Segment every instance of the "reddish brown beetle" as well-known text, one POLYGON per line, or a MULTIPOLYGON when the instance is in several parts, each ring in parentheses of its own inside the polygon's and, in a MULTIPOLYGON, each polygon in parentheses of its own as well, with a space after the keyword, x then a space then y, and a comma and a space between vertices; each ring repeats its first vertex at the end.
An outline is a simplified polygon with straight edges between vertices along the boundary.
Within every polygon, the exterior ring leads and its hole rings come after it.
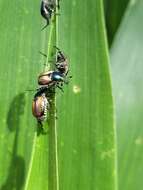
POLYGON ((38 84, 44 87, 48 87, 46 88, 53 86, 60 88, 62 91, 62 89, 59 85, 60 83, 61 87, 63 83, 66 83, 65 79, 60 72, 54 71, 47 71, 42 73, 41 73, 38 78, 38 84))
POLYGON ((49 85, 53 82, 52 79, 52 75, 54 71, 45 71, 47 72, 42 72, 38 77, 38 84, 41 85, 49 85))
MULTIPOLYGON (((48 88, 52 86, 57 87, 61 89, 63 91, 62 87, 64 83, 67 84, 68 84, 69 80, 72 76, 69 76, 67 77, 69 70, 68 60, 67 59, 64 54, 58 47, 54 46, 58 51, 57 52, 56 61, 55 65, 56 67, 54 71, 50 71, 42 72, 38 77, 38 84, 42 86, 42 87, 46 87, 48 88)), ((47 55, 41 52, 39 53, 46 57, 47 57, 47 55)))
POLYGON ((32 103, 32 112, 34 116, 34 118, 35 116, 37 120, 41 125, 42 123, 47 117, 47 111, 49 108, 49 103, 46 97, 45 93, 39 94, 39 91, 34 97, 34 99, 32 103))

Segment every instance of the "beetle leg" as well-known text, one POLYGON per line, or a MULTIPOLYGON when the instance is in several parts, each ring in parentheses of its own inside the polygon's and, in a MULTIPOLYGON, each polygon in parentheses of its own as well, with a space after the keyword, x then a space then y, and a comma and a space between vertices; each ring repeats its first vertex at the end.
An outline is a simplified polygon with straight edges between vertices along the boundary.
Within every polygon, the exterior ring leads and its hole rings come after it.
POLYGON ((49 24, 49 20, 47 18, 47 24, 40 30, 43 31, 49 24))
POLYGON ((40 54, 47 58, 47 55, 44 53, 40 51, 39 52, 40 54))
POLYGON ((63 83, 61 83, 61 87, 63 87, 63 83))
POLYGON ((69 70, 68 70, 65 76, 67 76, 69 72, 69 70))
POLYGON ((41 92, 41 93, 44 93, 48 89, 48 86, 46 85, 41 86, 41 87, 37 88, 36 90, 37 90, 37 93, 40 93, 41 92), (42 91, 42 92, 41 91, 42 91))
POLYGON ((56 87, 58 87, 63 93, 64 91, 62 87, 61 87, 57 84, 56 87))
MULTIPOLYGON (((62 60, 63 58, 65 62, 65 57, 61 50, 56 46, 53 47, 55 48, 59 51, 58 52, 62 58, 62 60)), ((58 62, 57 61, 57 63, 58 63, 58 62)))

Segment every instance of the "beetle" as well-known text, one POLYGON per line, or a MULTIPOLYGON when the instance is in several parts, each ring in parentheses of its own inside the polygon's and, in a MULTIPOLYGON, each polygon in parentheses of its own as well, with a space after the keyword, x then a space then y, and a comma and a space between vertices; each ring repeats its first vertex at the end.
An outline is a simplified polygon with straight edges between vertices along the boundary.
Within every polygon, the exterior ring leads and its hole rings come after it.
POLYGON ((41 93, 39 90, 35 95, 32 103, 32 111, 34 118, 35 116, 39 124, 40 123, 42 126, 42 122, 46 120, 47 116, 47 112, 49 108, 49 103, 46 97, 46 94, 45 93, 41 93))
MULTIPOLYGON (((42 16, 47 22, 47 24, 41 29, 43 30, 44 29, 49 25, 51 17, 52 17, 52 14, 56 12, 56 0, 42 0, 41 2, 41 6, 40 11, 42 16)), ((59 0, 58 1, 58 6, 57 4, 58 10, 60 8, 59 1, 59 0)))
POLYGON ((53 87, 57 87, 63 91, 61 87, 58 85, 61 85, 62 87, 63 83, 66 83, 66 80, 65 79, 60 72, 56 71, 44 71, 46 72, 42 72, 38 77, 38 84, 42 86, 41 87, 49 88, 55 86, 53 87))
POLYGON ((47 22, 47 23, 42 29, 42 30, 48 26, 49 24, 49 22, 52 16, 53 11, 54 13, 55 7, 54 1, 46 0, 42 0, 41 2, 41 6, 40 10, 41 14, 43 17, 47 22))
POLYGON ((62 75, 66 76, 67 75, 69 71, 69 67, 68 60, 64 54, 58 47, 54 46, 58 51, 57 50, 56 64, 55 63, 56 68, 62 75))
MULTIPOLYGON (((72 76, 69 76, 67 77, 69 70, 68 60, 67 59, 63 52, 57 47, 55 46, 53 47, 57 49, 55 50, 59 50, 58 51, 56 55, 55 70, 51 71, 46 71, 41 73, 38 77, 38 84, 42 86, 42 87, 47 86, 47 87, 54 86, 59 88, 63 91, 61 87, 64 83, 67 84, 68 84, 69 80, 69 78, 72 78, 72 76)), ((47 57, 47 55, 39 51, 39 53, 46 57, 47 57)), ((52 61, 51 61, 52 63, 54 62, 52 61)))
POLYGON ((38 84, 43 86, 44 85, 49 85, 53 82, 52 79, 52 75, 54 71, 47 71, 40 73, 40 75, 38 77, 38 84))
MULTIPOLYGON (((57 71, 58 71, 62 74, 60 75, 66 76, 67 75, 69 71, 69 67, 68 60, 64 54, 58 47, 54 46, 58 51, 57 53, 55 66, 57 71)), ((45 57, 46 57, 48 56, 40 51, 38 52, 45 57)))
POLYGON ((58 82, 64 82, 64 79, 60 72, 54 71, 44 71, 46 72, 42 72, 38 77, 38 84, 41 85, 49 85, 49 86, 54 84, 58 82))

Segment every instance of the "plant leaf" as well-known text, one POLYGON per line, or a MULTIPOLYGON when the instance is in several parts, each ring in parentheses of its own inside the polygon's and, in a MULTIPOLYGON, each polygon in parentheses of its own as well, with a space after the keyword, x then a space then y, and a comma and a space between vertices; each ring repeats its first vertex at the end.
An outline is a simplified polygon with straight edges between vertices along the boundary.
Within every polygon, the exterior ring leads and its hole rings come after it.
POLYGON ((112 96, 108 63, 107 46, 104 25, 104 21, 102 1, 97 0, 85 1, 71 1, 61 1, 61 15, 59 18, 59 46, 65 53, 70 61, 70 75, 73 75, 69 85, 64 87, 65 92, 63 95, 59 92, 57 96, 58 118, 57 123, 58 127, 59 161, 59 166, 60 190, 72 190, 79 189, 77 190, 98 189, 116 189, 116 168, 115 157, 116 153, 113 108, 112 96))
MULTIPOLYGON (((59 184, 58 163, 57 142, 57 134, 56 117, 55 96, 55 88, 49 96, 48 89, 47 92, 47 99, 49 102, 50 107, 48 110, 48 115, 47 120, 46 122, 42 122, 42 128, 41 126, 37 126, 37 139, 35 136, 35 141, 33 147, 33 151, 31 155, 31 162, 29 168, 27 177, 25 187, 26 190, 38 189, 51 190, 59 190, 59 184), (37 168, 37 165, 41 166, 37 168), (38 180, 37 178, 38 175, 38 180)), ((54 66, 54 64, 53 63, 49 64, 49 61, 56 61, 53 55, 55 54, 56 50, 54 47, 56 45, 57 33, 57 18, 56 14, 53 14, 50 20, 49 33, 48 37, 47 56, 45 63, 44 70, 42 70, 47 72, 47 71, 51 69, 52 70, 54 66)), ((58 9, 57 7, 56 13, 58 13, 58 9)), ((57 1, 55 0, 56 5, 57 1)))
POLYGON ((0 189, 2 190, 17 189, 21 190, 25 183, 26 178, 28 171, 29 163, 31 159, 31 153, 36 126, 36 122, 32 115, 31 110, 31 105, 33 97, 33 92, 26 91, 28 90, 36 89, 36 80, 38 72, 42 66, 42 62, 38 52, 40 48, 40 44, 43 38, 40 37, 40 26, 41 28, 39 13, 34 10, 39 10, 39 5, 38 1, 33 4, 33 3, 27 0, 25 1, 20 0, 18 1, 6 1, 2 0, 0 3, 0 13, 1 17, 0 30, 0 42, 1 40, 0 46, 1 50, 0 57, 1 62, 0 67, 0 75, 1 79, 0 84, 0 112, 1 116, 0 125, 0 148, 1 152, 0 157, 0 162, 2 163, 0 167, 0 189), (35 37, 39 35, 39 38, 35 37))
POLYGON ((142 72, 143 66, 142 62, 143 58, 142 52, 143 50, 143 39, 142 35, 143 31, 143 27, 140 22, 143 16, 143 1, 139 0, 140 1, 131 1, 124 19, 118 32, 111 50, 111 57, 114 87, 114 91, 116 103, 117 124, 118 144, 118 150, 119 159, 118 157, 119 165, 119 189, 125 190, 129 190, 142 189, 143 184, 142 180, 143 160, 142 150, 143 144, 142 113, 143 104, 142 100, 143 92, 143 88, 142 84, 143 78, 142 72))
MULTIPOLYGON (((58 127, 59 177, 60 190, 85 189, 105 189, 115 190, 116 186, 116 149, 112 95, 109 68, 108 67, 108 56, 106 39, 104 25, 104 21, 102 1, 97 0, 85 1, 61 1, 61 14, 59 24, 59 47, 66 52, 68 58, 70 58, 72 79, 69 87, 65 87, 65 93, 57 92, 57 99, 58 119, 57 123, 58 127)), ((0 112, 1 116, 0 125, 0 148, 1 152, 0 157, 0 190, 25 190, 58 189, 54 185, 56 181, 53 171, 56 166, 52 161, 50 149, 55 146, 52 139, 47 135, 39 135, 37 138, 37 124, 31 113, 31 104, 34 92, 32 93, 25 91, 28 89, 36 89, 37 85, 37 76, 43 67, 44 58, 39 55, 39 50, 45 53, 45 49, 47 49, 47 29, 41 33, 42 26, 39 11, 39 1, 14 1, 8 1, 0 0, 1 15, 0 36, 0 45, 1 49, 0 58, 1 62, 0 67, 1 76, 0 87, 0 112)), ((50 134, 51 138, 54 130, 50 134)))
MULTIPOLYGON (((57 190, 54 185, 57 181, 55 179, 49 182, 50 176, 55 176, 54 153, 55 142, 54 135, 54 127, 49 129, 49 134, 37 136, 37 123, 31 112, 31 108, 33 97, 37 87, 37 76, 42 69, 45 61, 43 57, 39 54, 39 51, 45 52, 48 43, 47 34, 49 33, 49 29, 40 32, 44 24, 39 11, 40 6, 39 2, 25 1, 19 0, 21 1, 1 1, 1 26, 0 24, 1 33, 0 38, 1 42, 0 46, 1 48, 1 52, 0 56, 2 63, 0 66, 1 75, 0 91, 1 89, 0 100, 0 111, 2 118, 0 122, 1 127, 0 132, 1 136, 0 147, 1 153, 0 158, 0 162, 3 163, 0 167, 0 189, 3 190, 42 189, 46 190, 50 187, 57 190), (49 176, 49 170, 53 174, 49 176), (33 89, 33 93, 28 91, 33 89)), ((54 124, 55 117, 51 115, 50 126, 54 124)), ((49 55, 51 50, 49 49, 49 55)), ((51 40, 55 40, 55 38, 51 40)))

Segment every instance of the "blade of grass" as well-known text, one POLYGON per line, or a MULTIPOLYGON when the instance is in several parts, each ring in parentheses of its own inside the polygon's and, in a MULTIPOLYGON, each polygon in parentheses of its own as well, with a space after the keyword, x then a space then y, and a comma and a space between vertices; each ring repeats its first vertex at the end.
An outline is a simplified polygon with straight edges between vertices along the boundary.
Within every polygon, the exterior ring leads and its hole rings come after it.
POLYGON ((114 85, 114 91, 116 103, 117 125, 118 142, 119 168, 119 189, 125 190, 129 190, 142 189, 143 184, 142 180, 143 176, 143 156, 142 152, 143 142, 143 130, 142 126, 143 118, 142 120, 143 107, 143 103, 142 99, 143 95, 143 87, 142 83, 143 79, 143 73, 142 75, 143 65, 142 61, 143 59, 143 25, 141 24, 141 20, 143 17, 143 1, 139 0, 140 1, 131 1, 128 8, 124 19, 118 32, 111 50, 111 55, 112 69, 114 85))
MULTIPOLYGON (((69 88, 69 94, 65 88, 64 98, 59 96, 61 104, 58 105, 59 145, 59 157, 60 178, 59 182, 61 190, 82 189, 116 189, 116 167, 115 158, 116 154, 115 135, 113 117, 113 106, 110 79, 108 65, 107 44, 105 38, 103 15, 103 8, 99 0, 91 1, 67 1, 61 2, 61 7, 62 14, 60 20, 60 35, 59 44, 67 53, 71 61, 71 69, 74 76, 72 84, 74 88, 69 88), (87 10, 90 4, 91 10, 87 10)), ((56 164, 52 164, 52 155, 55 160, 54 148, 52 151, 56 139, 50 138, 55 135, 54 130, 49 126, 49 134, 36 137, 36 143, 34 139, 35 135, 34 131, 37 127, 31 112, 31 101, 34 94, 24 93, 27 88, 35 88, 37 75, 39 72, 41 60, 38 53, 39 47, 48 46, 43 44, 48 41, 42 33, 41 38, 37 38, 40 34, 40 18, 39 13, 34 10, 39 10, 39 1, 34 2, 26 0, 24 1, 6 1, 2 0, 0 8, 1 10, 0 41, 1 53, 0 57, 3 64, 0 64, 1 77, 0 88, 1 92, 0 97, 1 102, 0 111, 1 117, 0 140, 0 149, 2 153, 0 156, 1 167, 0 172, 0 189, 4 190, 13 189, 22 190, 26 181, 27 185, 26 188, 31 190, 48 189, 57 188, 57 182, 55 178, 55 170, 56 164), (34 141, 35 143, 35 149, 33 161, 31 157, 31 152, 34 141), (29 164, 31 160, 31 172, 29 169, 29 164), (29 179, 26 177, 29 172, 29 179)))

